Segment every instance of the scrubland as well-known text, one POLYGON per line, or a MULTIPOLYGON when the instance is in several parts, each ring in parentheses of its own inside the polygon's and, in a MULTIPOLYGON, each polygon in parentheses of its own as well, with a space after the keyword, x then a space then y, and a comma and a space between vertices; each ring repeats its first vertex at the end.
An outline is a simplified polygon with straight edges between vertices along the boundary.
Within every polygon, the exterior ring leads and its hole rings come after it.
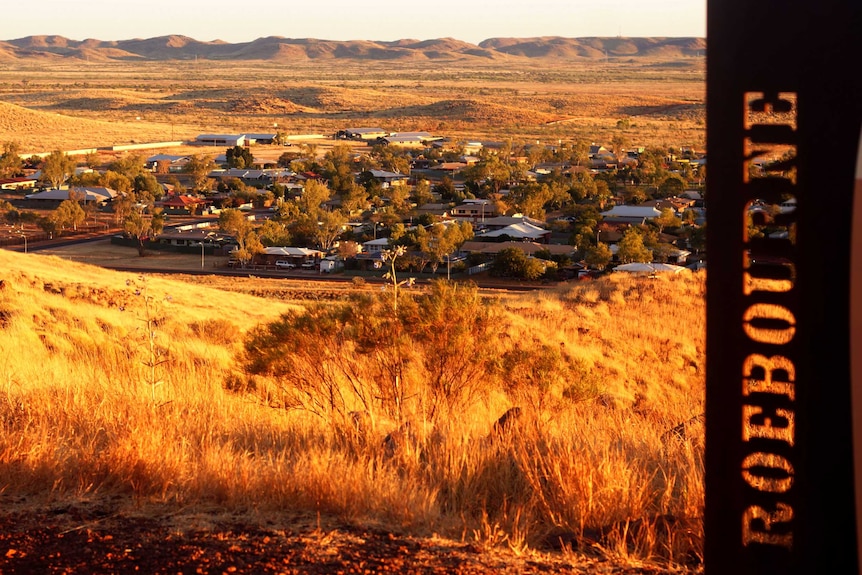
POLYGON ((176 509, 218 509, 263 518, 287 512, 336 517, 343 521, 503 547, 520 554, 540 550, 689 567, 699 565, 703 543, 703 413, 704 277, 696 274, 639 278, 618 275, 505 298, 487 298, 469 286, 439 285, 442 300, 433 300, 433 288, 399 293, 401 318, 426 304, 426 326, 393 328, 392 291, 358 287, 353 295, 315 303, 259 297, 165 277, 120 273, 46 256, 0 251, 0 431, 0 492, 4 499, 25 498, 32 504, 55 501, 112 500, 118 507, 157 504, 176 509), (367 335, 383 345, 363 348, 352 313, 376 318, 367 335), (460 299, 461 319, 428 313, 447 296, 460 299), (442 373, 471 393, 440 393, 434 375, 442 373), (496 419, 514 405, 522 410, 514 424, 494 427, 496 419), (403 386, 398 404, 383 395, 394 384, 403 386), (279 341, 261 364, 263 341, 279 341), (296 321, 304 317, 330 318, 331 324, 296 321), (360 307, 347 297, 364 298, 360 307))
POLYGON ((316 134, 332 135, 340 129, 373 125, 391 132, 420 131, 457 139, 512 140, 516 145, 539 140, 548 145, 561 141, 584 140, 608 145, 614 137, 623 137, 631 145, 704 147, 705 95, 704 58, 681 60, 644 58, 609 61, 542 60, 399 62, 335 60, 278 64, 270 62, 116 62, 10 63, 0 66, 0 141, 19 141, 25 152, 82 149, 134 143, 191 140, 201 133, 264 133, 281 131, 289 135, 316 134))

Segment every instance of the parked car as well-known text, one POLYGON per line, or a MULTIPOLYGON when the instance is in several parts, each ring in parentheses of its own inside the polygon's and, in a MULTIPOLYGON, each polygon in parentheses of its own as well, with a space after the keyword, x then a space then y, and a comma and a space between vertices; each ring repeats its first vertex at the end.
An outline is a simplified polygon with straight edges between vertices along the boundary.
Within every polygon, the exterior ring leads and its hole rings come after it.
POLYGON ((276 261, 275 266, 279 269, 295 269, 296 265, 292 262, 284 260, 280 260, 276 261))
POLYGON ((302 268, 307 269, 313 269, 317 266, 316 265, 314 261, 304 261, 301 265, 302 268))

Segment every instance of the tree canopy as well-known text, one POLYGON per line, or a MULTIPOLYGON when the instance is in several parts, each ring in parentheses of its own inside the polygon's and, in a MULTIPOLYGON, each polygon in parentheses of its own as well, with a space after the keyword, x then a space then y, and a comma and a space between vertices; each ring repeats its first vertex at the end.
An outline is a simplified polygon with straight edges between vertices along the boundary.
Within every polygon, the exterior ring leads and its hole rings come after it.
POLYGON ((75 160, 59 150, 55 150, 45 157, 42 166, 42 174, 40 180, 51 185, 53 189, 58 189, 70 176, 74 174, 77 164, 75 160))

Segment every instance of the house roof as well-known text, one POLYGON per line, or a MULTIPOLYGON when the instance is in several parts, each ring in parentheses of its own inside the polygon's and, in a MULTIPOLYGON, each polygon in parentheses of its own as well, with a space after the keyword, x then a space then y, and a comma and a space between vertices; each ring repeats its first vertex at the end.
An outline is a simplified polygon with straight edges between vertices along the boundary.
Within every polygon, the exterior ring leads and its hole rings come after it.
POLYGON ((266 247, 264 251, 266 255, 284 256, 293 257, 309 257, 322 256, 323 252, 309 248, 299 247, 266 247))
POLYGON ((364 127, 362 128, 348 128, 343 131, 347 133, 360 134, 367 134, 388 133, 381 128, 377 127, 364 127))
POLYGON ((613 272, 625 272, 639 274, 666 273, 679 273, 683 271, 691 271, 684 267, 671 264, 659 263, 646 263, 635 262, 619 265, 613 268, 613 272))
POLYGON ((382 170, 371 169, 369 171, 372 177, 379 179, 406 179, 410 177, 407 175, 395 172, 391 172, 382 170))
POLYGON ((146 161, 148 163, 153 163, 161 161, 168 161, 172 163, 188 159, 188 156, 176 155, 162 154, 158 154, 149 157, 146 161))
POLYGON ((240 134, 201 134, 196 137, 197 140, 205 140, 209 141, 214 140, 218 141, 225 140, 240 140, 245 138, 245 136, 240 134))
POLYGON ((491 227, 502 227, 525 222, 537 227, 543 222, 524 216, 496 216, 498 217, 485 218, 484 225, 491 227))
POLYGON ((455 171, 465 169, 469 164, 462 162, 444 162, 436 166, 429 168, 435 170, 450 171, 455 171))
POLYGON ((423 144, 424 140, 423 138, 416 136, 389 136, 381 138, 381 140, 389 144, 423 144))
POLYGON ((539 251, 547 251, 555 255, 566 255, 574 253, 576 250, 575 246, 560 244, 541 244, 534 242, 518 242, 514 241, 500 242, 491 242, 469 241, 463 244, 459 251, 466 253, 476 253, 495 254, 507 248, 516 248, 529 255, 531 255, 539 251))
POLYGON ((389 237, 383 237, 364 242, 362 245, 367 246, 389 246, 389 237))
POLYGON ((70 194, 77 194, 82 201, 89 202, 93 201, 98 202, 105 202, 111 200, 118 195, 118 192, 110 188, 102 187, 75 187, 68 189, 55 189, 26 195, 24 199, 47 200, 62 201, 70 199, 70 194))
POLYGON ((403 137, 417 138, 426 139, 433 138, 432 134, 424 131, 414 131, 412 132, 396 132, 391 134, 391 136, 402 138, 403 137))
POLYGON ((0 186, 16 185, 27 184, 31 184, 37 182, 38 178, 24 176, 26 177, 20 177, 4 178, 0 179, 0 186))
POLYGON ((186 195, 173 195, 159 202, 161 206, 176 207, 186 207, 206 203, 206 200, 186 195))
POLYGON ((651 218, 661 216, 661 211, 652 206, 644 206, 618 205, 609 210, 601 213, 602 217, 608 217, 617 218, 621 217, 626 218, 651 218))
POLYGON ((505 235, 516 238, 529 238, 538 239, 551 233, 547 230, 526 222, 517 223, 495 230, 483 233, 476 237, 493 238, 505 235))

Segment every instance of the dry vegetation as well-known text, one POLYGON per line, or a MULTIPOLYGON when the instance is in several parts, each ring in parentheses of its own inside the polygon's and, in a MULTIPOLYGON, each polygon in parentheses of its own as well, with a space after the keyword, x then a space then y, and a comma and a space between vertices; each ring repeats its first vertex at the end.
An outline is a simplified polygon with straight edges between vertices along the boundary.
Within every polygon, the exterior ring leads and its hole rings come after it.
POLYGON ((194 139, 200 133, 271 132, 274 124, 289 134, 330 134, 347 127, 378 125, 390 131, 424 131, 457 138, 555 142, 576 139, 609 143, 614 135, 622 135, 634 144, 704 147, 705 85, 703 58, 672 59, 656 57, 607 61, 562 59, 452 60, 411 62, 359 60, 299 60, 286 66, 271 62, 97 62, 78 61, 30 64, 18 61, 0 65, 0 141, 19 141, 27 152, 76 149, 142 142, 194 139), (618 120, 628 120, 626 127, 617 127, 618 120))
MULTIPOLYGON (((337 517, 344 522, 471 541, 488 549, 501 546, 522 555, 557 548, 575 565, 585 553, 632 565, 647 561, 670 565, 697 565, 702 554, 703 471, 702 429, 695 423, 668 431, 703 412, 704 277, 612 278, 502 299, 491 306, 500 331, 494 352, 501 356, 518 346, 565 358, 570 378, 525 379, 513 371, 481 382, 480 399, 431 423, 414 401, 401 420, 412 420, 414 432, 393 442, 384 439, 400 425, 393 413, 371 407, 373 423, 359 428, 289 407, 283 397, 294 381, 289 369, 278 377, 250 376, 243 344, 257 327, 303 306, 159 277, 139 277, 40 255, 0 252, 3 273, 0 294, 0 479, 0 491, 7 502, 25 495, 31 505, 53 501, 113 501, 114 510, 157 503, 186 510, 211 509, 268 517, 288 512, 337 517), (494 421, 516 402, 524 411, 515 432, 492 441, 494 421)), ((367 368, 376 355, 355 350, 348 359, 367 368)), ((422 379, 417 364, 412 364, 404 378, 422 379)), ((324 357, 337 360, 338 349, 328 349, 324 357)))

